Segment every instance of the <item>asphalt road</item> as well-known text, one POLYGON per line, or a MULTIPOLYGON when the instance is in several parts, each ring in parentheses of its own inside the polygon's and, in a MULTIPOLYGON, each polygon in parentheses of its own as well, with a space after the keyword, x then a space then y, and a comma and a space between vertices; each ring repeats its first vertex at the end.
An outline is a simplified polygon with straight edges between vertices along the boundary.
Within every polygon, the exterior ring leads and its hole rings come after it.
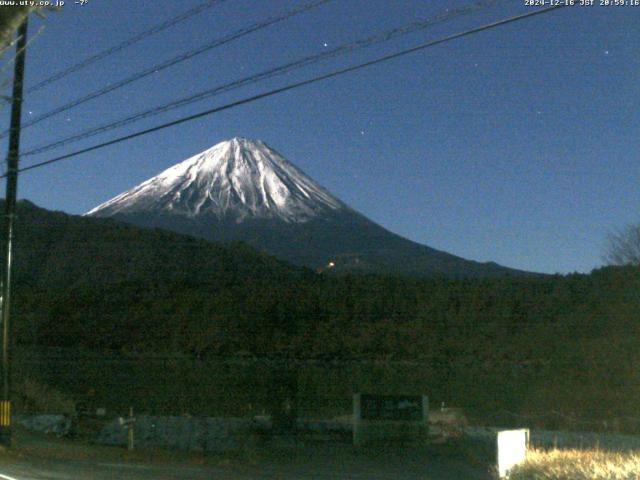
POLYGON ((460 458, 452 458, 448 456, 425 456, 415 454, 385 455, 386 452, 356 453, 352 451, 320 447, 314 452, 282 451, 278 457, 243 463, 237 462, 212 466, 203 466, 187 464, 165 463, 159 465, 136 463, 78 460, 50 460, 38 458, 22 458, 3 461, 0 467, 0 480, 117 480, 217 480, 282 479, 302 480, 319 479, 380 480, 490 480, 489 465, 474 464, 460 458))

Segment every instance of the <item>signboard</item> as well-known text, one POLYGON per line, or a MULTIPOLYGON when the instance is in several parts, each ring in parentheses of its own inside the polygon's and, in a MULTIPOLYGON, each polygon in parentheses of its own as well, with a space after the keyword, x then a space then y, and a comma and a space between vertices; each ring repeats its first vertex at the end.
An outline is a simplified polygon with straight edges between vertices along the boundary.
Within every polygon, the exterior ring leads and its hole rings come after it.
POLYGON ((420 422, 424 420, 423 397, 419 395, 377 395, 361 394, 361 420, 368 420, 399 421, 420 422))
POLYGON ((528 445, 529 433, 529 429, 522 429, 518 430, 513 430, 499 431, 497 435, 497 464, 500 478, 504 478, 508 476, 510 470, 519 463, 525 460, 528 445))

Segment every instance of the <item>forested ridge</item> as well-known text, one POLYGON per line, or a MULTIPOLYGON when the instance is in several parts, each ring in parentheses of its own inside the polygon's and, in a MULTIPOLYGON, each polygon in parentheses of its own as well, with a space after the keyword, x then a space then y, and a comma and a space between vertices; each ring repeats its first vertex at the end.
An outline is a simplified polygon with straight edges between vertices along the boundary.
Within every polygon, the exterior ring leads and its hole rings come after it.
POLYGON ((285 264, 242 245, 221 246, 159 230, 143 230, 112 221, 77 217, 43 210, 22 201, 17 229, 15 294, 13 302, 17 344, 117 351, 127 355, 146 352, 187 355, 204 360, 244 356, 333 362, 362 360, 411 361, 423 366, 433 386, 434 397, 456 404, 470 403, 488 410, 504 409, 530 415, 553 409, 589 419, 640 415, 637 399, 640 394, 640 273, 636 267, 606 267, 588 274, 474 280, 423 279, 378 275, 326 275, 285 264))

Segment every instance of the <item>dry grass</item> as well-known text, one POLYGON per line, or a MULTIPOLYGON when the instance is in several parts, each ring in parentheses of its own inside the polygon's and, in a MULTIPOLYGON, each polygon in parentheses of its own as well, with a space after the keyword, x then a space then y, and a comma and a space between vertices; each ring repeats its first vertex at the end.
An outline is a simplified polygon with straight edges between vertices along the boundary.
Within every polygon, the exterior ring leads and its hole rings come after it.
POLYGON ((509 480, 633 480, 640 479, 640 452, 624 453, 619 453, 596 450, 538 450, 532 449, 528 453, 526 462, 514 468, 509 476, 509 480))

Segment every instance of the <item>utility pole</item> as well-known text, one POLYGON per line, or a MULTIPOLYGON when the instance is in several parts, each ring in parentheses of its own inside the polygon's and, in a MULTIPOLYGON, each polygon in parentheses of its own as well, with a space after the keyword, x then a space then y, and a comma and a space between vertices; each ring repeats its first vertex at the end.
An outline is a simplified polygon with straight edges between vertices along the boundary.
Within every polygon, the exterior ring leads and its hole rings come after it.
POLYGON ((4 268, 2 274, 2 297, 1 301, 2 313, 1 319, 2 327, 2 347, 0 367, 2 383, 2 390, 0 394, 0 445, 7 447, 11 446, 12 431, 11 424, 11 347, 12 340, 10 317, 11 281, 13 231, 16 213, 17 185, 20 137, 22 99, 27 33, 27 18, 17 30, 18 39, 16 48, 9 143, 7 159, 4 246, 4 268))

